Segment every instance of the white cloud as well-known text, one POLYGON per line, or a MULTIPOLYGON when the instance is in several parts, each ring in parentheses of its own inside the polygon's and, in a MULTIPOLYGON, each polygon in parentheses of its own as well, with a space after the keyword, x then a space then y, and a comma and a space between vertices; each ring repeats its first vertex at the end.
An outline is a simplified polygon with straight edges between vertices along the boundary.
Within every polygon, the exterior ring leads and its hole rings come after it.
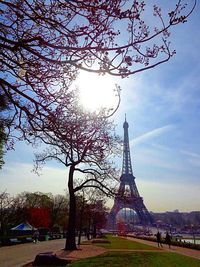
POLYGON ((184 150, 180 150, 181 153, 191 157, 200 159, 200 154, 199 154, 192 152, 184 150))
POLYGON ((170 124, 171 125, 162 126, 164 127, 157 128, 142 135, 133 139, 130 141, 130 145, 134 145, 156 137, 166 133, 166 132, 171 131, 174 127, 174 125, 170 124))
POLYGON ((15 194, 25 191, 29 191, 32 192, 37 191, 46 192, 50 192, 54 194, 63 194, 65 189, 67 188, 67 173, 68 175, 67 169, 59 168, 44 166, 43 170, 41 175, 39 176, 32 172, 33 166, 32 164, 20 163, 13 163, 9 165, 5 165, 1 173, 1 190, 6 190, 8 193, 15 194))

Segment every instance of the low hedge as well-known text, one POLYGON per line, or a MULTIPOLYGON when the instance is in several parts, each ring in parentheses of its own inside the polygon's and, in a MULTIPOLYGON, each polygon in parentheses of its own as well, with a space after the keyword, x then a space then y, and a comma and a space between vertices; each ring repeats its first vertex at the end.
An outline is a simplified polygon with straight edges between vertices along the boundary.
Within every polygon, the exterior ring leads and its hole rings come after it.
MULTIPOLYGON (((182 247, 193 249, 200 250, 200 245, 198 244, 196 244, 184 242, 173 241, 172 239, 171 244, 172 245, 182 247)), ((132 237, 139 239, 141 239, 149 241, 157 242, 155 238, 154 237, 150 237, 138 236, 127 235, 127 236, 132 237)), ((165 243, 164 240, 162 241, 163 245, 165 243)))
POLYGON ((19 244, 22 243, 32 242, 31 241, 32 236, 31 235, 17 236, 13 236, 10 235, 6 236, 2 236, 0 237, 1 245, 5 246, 6 245, 18 244, 13 242, 12 244, 11 238, 12 239, 17 239, 19 242, 19 244))

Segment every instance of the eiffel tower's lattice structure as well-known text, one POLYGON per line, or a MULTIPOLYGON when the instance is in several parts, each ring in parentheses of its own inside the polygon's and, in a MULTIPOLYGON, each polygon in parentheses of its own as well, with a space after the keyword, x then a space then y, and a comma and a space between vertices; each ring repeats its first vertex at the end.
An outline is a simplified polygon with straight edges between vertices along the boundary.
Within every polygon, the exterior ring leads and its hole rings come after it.
POLYGON ((139 194, 135 181, 135 177, 133 175, 131 160, 129 143, 128 128, 129 126, 125 117, 125 121, 123 125, 124 131, 123 154, 122 174, 120 178, 120 183, 119 188, 114 200, 114 204, 108 217, 108 229, 116 229, 116 217, 118 212, 123 209, 131 209, 135 211, 137 215, 139 220, 139 224, 145 226, 152 225, 153 222, 151 216, 148 211, 144 204, 143 199, 139 194), (127 187, 129 192, 127 193, 127 187))

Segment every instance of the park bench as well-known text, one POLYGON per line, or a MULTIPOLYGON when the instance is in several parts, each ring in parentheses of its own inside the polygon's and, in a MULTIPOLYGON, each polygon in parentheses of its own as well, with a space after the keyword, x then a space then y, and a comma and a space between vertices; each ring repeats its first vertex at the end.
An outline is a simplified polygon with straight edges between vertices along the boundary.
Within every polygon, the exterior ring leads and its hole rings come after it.
POLYGON ((58 233, 51 233, 50 238, 51 239, 59 239, 63 237, 62 234, 58 233))
POLYGON ((10 238, 9 241, 10 244, 12 245, 21 243, 21 241, 16 238, 10 238))
POLYGON ((26 237, 25 240, 27 242, 33 242, 33 241, 32 237, 26 237))

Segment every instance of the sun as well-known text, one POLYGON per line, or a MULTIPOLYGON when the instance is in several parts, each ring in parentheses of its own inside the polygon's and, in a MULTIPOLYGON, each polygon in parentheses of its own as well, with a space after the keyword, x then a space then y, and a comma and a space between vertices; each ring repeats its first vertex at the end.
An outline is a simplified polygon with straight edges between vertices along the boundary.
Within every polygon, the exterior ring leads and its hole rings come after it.
POLYGON ((101 76, 97 74, 85 72, 81 72, 75 83, 75 85, 78 89, 79 93, 79 100, 81 105, 86 109, 90 111, 97 111, 101 109, 102 108, 115 108, 118 100, 116 96, 116 92, 114 90, 116 87, 116 81, 112 77, 107 75, 101 76))

